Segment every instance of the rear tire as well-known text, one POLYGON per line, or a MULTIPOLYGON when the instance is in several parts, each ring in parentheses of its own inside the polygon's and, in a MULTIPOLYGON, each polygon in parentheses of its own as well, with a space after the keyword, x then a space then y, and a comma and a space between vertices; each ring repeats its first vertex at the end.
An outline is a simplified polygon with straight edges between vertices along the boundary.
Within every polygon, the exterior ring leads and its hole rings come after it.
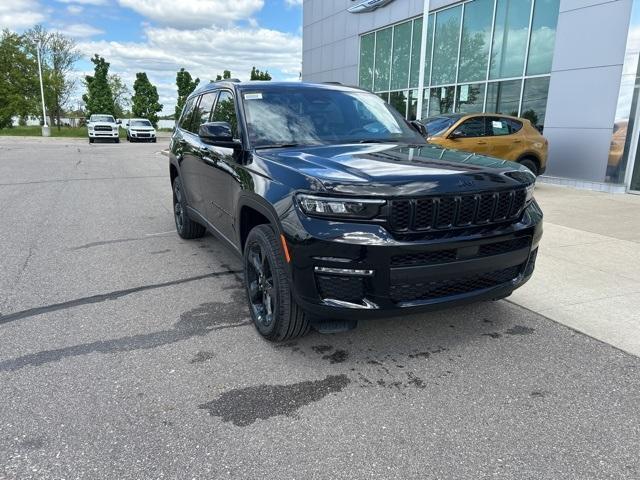
POLYGON ((247 238, 244 250, 244 280, 251 317, 258 332, 266 339, 272 341, 282 341, 300 337, 308 333, 310 326, 309 318, 302 309, 295 303, 292 294, 281 244, 272 227, 268 225, 259 225, 251 230, 247 238))
POLYGON ((183 188, 180 177, 176 177, 173 184, 173 194, 174 218, 178 235, 184 239, 193 239, 202 237, 206 232, 206 228, 189 218, 187 211, 187 206, 183 188))
POLYGON ((527 157, 520 160, 519 161, 520 164, 528 168, 535 176, 539 176, 539 171, 537 163, 534 159, 530 158, 527 157))

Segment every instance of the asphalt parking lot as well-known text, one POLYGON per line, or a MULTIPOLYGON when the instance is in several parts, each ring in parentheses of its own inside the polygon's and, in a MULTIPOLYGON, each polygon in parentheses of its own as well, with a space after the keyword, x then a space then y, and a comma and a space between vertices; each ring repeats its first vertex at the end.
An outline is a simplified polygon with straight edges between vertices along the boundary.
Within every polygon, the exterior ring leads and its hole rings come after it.
POLYGON ((312 334, 298 341, 276 345, 263 341, 250 324, 240 279, 240 261, 210 234, 198 241, 182 241, 174 232, 167 158, 160 154, 168 140, 153 144, 90 144, 81 140, 0 139, 0 457, 0 479, 86 478, 383 479, 567 479, 640 478, 640 359, 507 301, 485 303, 432 314, 364 323, 354 331, 333 335, 312 334))

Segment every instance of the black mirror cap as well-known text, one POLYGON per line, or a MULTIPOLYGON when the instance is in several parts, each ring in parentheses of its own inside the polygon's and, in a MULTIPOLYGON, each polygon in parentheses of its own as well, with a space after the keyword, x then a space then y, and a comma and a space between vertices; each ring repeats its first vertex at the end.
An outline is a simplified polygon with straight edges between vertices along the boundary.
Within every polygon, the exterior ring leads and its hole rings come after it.
POLYGON ((416 131, 424 137, 427 138, 428 134, 426 127, 418 120, 413 120, 408 123, 416 130, 416 131))
POLYGON ((239 148, 240 143, 234 139, 231 125, 227 122, 208 122, 200 125, 198 132, 199 137, 203 142, 211 145, 232 148, 239 148))

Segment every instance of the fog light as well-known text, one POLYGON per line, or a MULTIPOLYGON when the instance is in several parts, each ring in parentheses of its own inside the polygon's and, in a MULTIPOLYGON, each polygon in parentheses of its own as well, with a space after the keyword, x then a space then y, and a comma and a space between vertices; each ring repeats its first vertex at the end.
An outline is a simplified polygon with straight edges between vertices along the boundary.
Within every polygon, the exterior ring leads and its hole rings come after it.
POLYGON ((322 267, 316 266, 314 271, 318 273, 339 275, 360 276, 374 276, 374 270, 358 269, 350 269, 327 267, 322 267))

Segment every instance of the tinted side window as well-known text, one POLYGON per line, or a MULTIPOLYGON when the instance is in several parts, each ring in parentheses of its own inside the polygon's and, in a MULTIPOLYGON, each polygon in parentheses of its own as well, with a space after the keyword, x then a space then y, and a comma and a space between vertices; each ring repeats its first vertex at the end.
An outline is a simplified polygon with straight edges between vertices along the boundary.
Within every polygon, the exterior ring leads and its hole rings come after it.
POLYGON ((215 98, 218 92, 212 92, 204 94, 200 97, 200 101, 195 111, 192 124, 192 129, 193 133, 198 133, 199 126, 204 123, 208 122, 211 114, 211 111, 215 102, 215 98))
POLYGON ((233 95, 227 91, 221 91, 220 93, 211 117, 211 121, 217 121, 228 122, 231 126, 234 133, 234 137, 239 137, 238 132, 236 115, 233 95))
POLYGON ((179 123, 179 128, 186 130, 190 130, 190 125, 194 107, 195 100, 198 100, 194 97, 193 97, 187 101, 183 110, 182 116, 179 123))
POLYGON ((456 132, 460 133, 465 137, 480 137, 485 136, 485 123, 484 118, 480 117, 474 117, 463 122, 461 125, 456 128, 456 132))
POLYGON ((512 134, 517 132, 523 127, 522 123, 516 120, 510 119, 501 119, 504 121, 508 124, 510 131, 512 134))
POLYGON ((486 117, 487 125, 487 131, 490 136, 499 136, 508 135, 513 132, 511 132, 509 126, 505 120, 498 117, 486 117))

